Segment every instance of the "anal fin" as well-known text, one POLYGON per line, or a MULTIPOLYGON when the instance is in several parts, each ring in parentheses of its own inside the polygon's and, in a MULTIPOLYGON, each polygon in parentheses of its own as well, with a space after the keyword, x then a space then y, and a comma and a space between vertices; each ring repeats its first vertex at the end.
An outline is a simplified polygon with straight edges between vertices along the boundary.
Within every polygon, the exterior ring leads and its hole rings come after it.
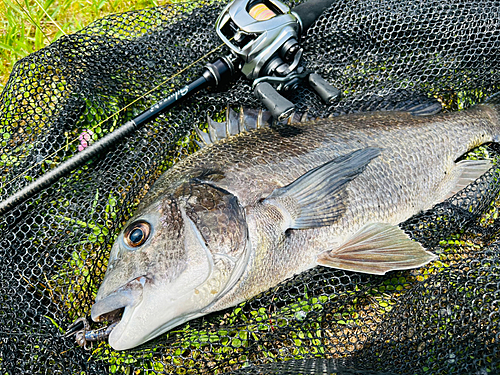
POLYGON ((351 271, 373 274, 382 275, 390 271, 417 268, 426 264, 433 260, 438 259, 435 255, 425 250, 420 243, 412 240, 398 227, 393 225, 382 223, 372 223, 364 226, 346 243, 337 249, 325 252, 319 255, 317 260, 318 264, 330 267, 351 271))

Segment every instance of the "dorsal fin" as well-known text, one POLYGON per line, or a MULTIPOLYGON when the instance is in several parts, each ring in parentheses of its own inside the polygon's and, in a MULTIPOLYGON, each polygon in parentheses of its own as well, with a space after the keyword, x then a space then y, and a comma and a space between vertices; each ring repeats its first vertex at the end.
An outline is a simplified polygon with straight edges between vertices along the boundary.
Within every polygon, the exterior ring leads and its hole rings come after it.
POLYGON ((250 109, 243 109, 243 107, 240 107, 240 113, 239 120, 242 126, 241 127, 243 131, 249 131, 257 128, 257 119, 260 110, 250 109))
MULTIPOLYGON (((224 138, 248 131, 269 127, 273 124, 273 120, 271 112, 260 109, 253 109, 240 107, 239 114, 228 106, 226 110, 226 121, 222 122, 217 122, 213 120, 207 114, 208 129, 208 133, 196 128, 196 132, 201 142, 196 141, 200 147, 212 144, 224 138)), ((297 123, 315 120, 316 118, 311 116, 307 113, 295 113, 289 117, 286 123, 289 125, 297 123)))
POLYGON ((237 113, 228 106, 226 110, 226 132, 227 136, 229 136, 239 134, 242 128, 240 125, 240 119, 237 113))
POLYGON ((207 117, 208 123, 208 128, 209 132, 208 132, 211 142, 214 143, 221 139, 223 139, 227 137, 226 128, 226 122, 218 122, 214 121, 209 117, 207 117))
POLYGON ((203 131, 198 127, 195 127, 195 130, 201 142, 196 141, 197 143, 200 147, 201 148, 208 145, 212 143, 210 138, 209 134, 203 131))
POLYGON ((218 122, 211 119, 209 115, 207 115, 208 128, 208 133, 196 128, 196 132, 201 141, 196 143, 201 147, 212 144, 222 139, 244 132, 271 126, 272 122, 272 114, 268 111, 249 109, 244 109, 242 106, 238 114, 228 106, 226 110, 226 121, 222 122, 218 122))

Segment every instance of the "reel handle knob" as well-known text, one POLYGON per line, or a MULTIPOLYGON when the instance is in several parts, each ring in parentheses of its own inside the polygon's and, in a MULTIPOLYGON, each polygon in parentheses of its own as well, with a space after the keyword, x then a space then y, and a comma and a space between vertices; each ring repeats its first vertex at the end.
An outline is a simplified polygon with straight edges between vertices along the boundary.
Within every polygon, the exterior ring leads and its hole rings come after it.
POLYGON ((309 84, 323 100, 325 103, 329 104, 336 100, 340 96, 341 92, 336 88, 331 85, 317 73, 311 73, 308 78, 309 84))
POLYGON ((271 113, 273 117, 279 121, 282 121, 286 119, 293 113, 295 108, 293 103, 288 100, 278 93, 269 83, 265 82, 261 82, 256 85, 254 89, 254 93, 261 101, 271 113))

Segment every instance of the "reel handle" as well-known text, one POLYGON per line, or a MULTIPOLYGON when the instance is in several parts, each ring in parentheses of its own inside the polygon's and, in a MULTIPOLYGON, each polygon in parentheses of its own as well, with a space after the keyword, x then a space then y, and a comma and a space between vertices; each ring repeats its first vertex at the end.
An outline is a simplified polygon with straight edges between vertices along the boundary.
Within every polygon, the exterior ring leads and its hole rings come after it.
POLYGON ((254 93, 258 99, 262 102, 271 113, 273 117, 279 121, 282 121, 286 119, 293 113, 294 109, 294 104, 285 98, 281 95, 267 82, 261 82, 256 85, 254 89, 254 93))
POLYGON ((322 77, 316 73, 311 73, 308 78, 309 84, 322 99, 325 103, 329 104, 332 103, 340 96, 341 92, 330 84, 322 77))

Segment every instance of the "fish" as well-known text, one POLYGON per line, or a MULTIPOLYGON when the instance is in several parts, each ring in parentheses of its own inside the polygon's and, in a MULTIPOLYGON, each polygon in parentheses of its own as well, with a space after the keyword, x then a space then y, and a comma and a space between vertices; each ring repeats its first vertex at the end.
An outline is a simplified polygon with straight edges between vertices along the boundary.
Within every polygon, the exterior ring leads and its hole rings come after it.
POLYGON ((209 119, 209 133, 200 132, 201 149, 177 163, 157 180, 117 238, 111 249, 107 270, 91 310, 91 318, 98 323, 121 312, 121 317, 109 335, 109 345, 116 350, 131 349, 190 320, 237 305, 300 273, 319 265, 349 271, 376 275, 421 267, 437 259, 436 255, 408 236, 398 225, 416 214, 444 201, 487 172, 492 167, 489 160, 458 160, 463 154, 480 145, 500 141, 499 96, 494 96, 491 100, 461 112, 436 114, 409 110, 350 114, 332 118, 314 119, 305 115, 285 124, 272 124, 269 113, 255 110, 229 111, 226 122, 218 123, 209 119))

